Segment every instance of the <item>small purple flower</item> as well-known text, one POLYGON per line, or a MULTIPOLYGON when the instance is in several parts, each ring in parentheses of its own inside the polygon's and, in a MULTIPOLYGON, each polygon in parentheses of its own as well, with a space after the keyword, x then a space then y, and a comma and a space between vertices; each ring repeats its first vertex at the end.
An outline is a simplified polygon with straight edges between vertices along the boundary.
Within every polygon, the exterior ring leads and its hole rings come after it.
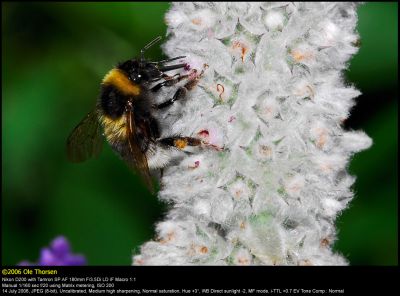
POLYGON ((32 263, 27 261, 23 261, 18 264, 20 266, 77 266, 86 265, 86 260, 84 256, 79 254, 72 254, 68 240, 62 236, 58 236, 51 242, 50 247, 41 249, 39 263, 32 263))

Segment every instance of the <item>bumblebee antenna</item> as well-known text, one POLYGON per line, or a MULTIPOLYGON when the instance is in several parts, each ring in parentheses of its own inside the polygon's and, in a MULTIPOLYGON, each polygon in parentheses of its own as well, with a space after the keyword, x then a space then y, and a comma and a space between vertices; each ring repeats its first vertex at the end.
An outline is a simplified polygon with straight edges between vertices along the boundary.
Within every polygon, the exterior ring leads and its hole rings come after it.
POLYGON ((144 59, 144 52, 156 43, 162 39, 162 38, 163 37, 159 36, 157 37, 151 41, 141 49, 141 61, 145 60, 144 59))

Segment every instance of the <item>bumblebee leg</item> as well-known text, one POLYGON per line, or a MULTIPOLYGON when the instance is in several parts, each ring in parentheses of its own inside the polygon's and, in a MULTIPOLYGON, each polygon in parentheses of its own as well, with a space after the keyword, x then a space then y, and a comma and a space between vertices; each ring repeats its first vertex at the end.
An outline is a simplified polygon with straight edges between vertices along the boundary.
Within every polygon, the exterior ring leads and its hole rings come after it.
POLYGON ((180 56, 176 57, 169 59, 159 61, 155 62, 149 62, 152 64, 162 64, 170 62, 176 60, 185 58, 187 56, 180 56))
POLYGON ((181 99, 184 97, 185 97, 187 90, 185 87, 181 87, 175 92, 174 97, 162 103, 155 105, 154 108, 158 109, 162 109, 167 107, 171 105, 177 100, 181 99))
MULTIPOLYGON (((176 101, 185 97, 187 92, 191 90, 195 87, 198 82, 198 79, 190 79, 183 87, 179 87, 172 98, 164 102, 154 106, 154 108, 158 109, 162 109, 167 107, 171 105, 176 101)), ((187 76, 189 75, 184 75, 187 76)))
POLYGON ((174 85, 184 79, 189 77, 189 74, 185 75, 183 75, 177 74, 173 76, 169 76, 165 74, 164 73, 162 78, 163 78, 166 80, 162 82, 157 84, 153 87, 151 89, 152 92, 156 92, 165 86, 169 87, 174 85))
POLYGON ((167 66, 163 66, 158 68, 159 71, 164 72, 171 71, 176 69, 183 68, 187 67, 187 64, 185 63, 180 63, 182 64, 178 64, 167 66))
POLYGON ((177 136, 175 137, 170 137, 159 139, 158 142, 163 145, 177 148, 181 150, 185 148, 187 146, 198 146, 202 143, 200 139, 198 139, 190 137, 185 137, 177 136))

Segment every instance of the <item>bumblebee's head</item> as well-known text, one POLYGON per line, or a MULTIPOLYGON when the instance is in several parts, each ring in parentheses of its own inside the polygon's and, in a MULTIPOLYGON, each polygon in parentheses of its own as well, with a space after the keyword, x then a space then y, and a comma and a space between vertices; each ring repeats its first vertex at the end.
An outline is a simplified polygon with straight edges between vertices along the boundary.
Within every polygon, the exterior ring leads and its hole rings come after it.
POLYGON ((138 61, 136 60, 129 60, 119 64, 117 68, 125 72, 129 79, 137 83, 140 83, 144 77, 142 71, 140 71, 140 65, 138 61))
POLYGON ((149 82, 153 82, 158 80, 165 76, 164 72, 187 67, 187 64, 185 63, 178 64, 166 66, 165 63, 180 59, 186 56, 180 56, 173 58, 157 62, 153 62, 149 61, 144 58, 144 52, 153 45, 157 42, 161 40, 161 36, 159 36, 153 40, 149 43, 141 50, 141 54, 139 59, 132 59, 118 64, 117 68, 121 70, 126 74, 129 79, 137 84, 149 82))
POLYGON ((155 78, 160 76, 161 73, 154 64, 147 62, 141 62, 137 60, 133 59, 134 60, 129 60, 119 64, 117 68, 125 72, 129 79, 138 84, 143 82, 147 82, 155 78))
POLYGON ((156 43, 161 40, 161 36, 158 36, 142 48, 140 54, 140 59, 138 60, 135 59, 129 60, 119 64, 117 68, 124 71, 127 75, 129 79, 136 83, 147 82, 155 78, 160 78, 162 73, 155 64, 147 61, 144 57, 144 52, 156 43))

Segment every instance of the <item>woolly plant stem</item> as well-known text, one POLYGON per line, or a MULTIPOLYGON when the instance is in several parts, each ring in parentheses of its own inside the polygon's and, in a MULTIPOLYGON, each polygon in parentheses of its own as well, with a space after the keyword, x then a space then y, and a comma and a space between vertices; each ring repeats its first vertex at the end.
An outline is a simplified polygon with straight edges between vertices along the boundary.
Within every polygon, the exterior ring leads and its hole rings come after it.
MULTIPOLYGON (((354 153, 367 148, 373 143, 362 131, 345 131, 342 124, 349 116, 349 111, 360 92, 344 81, 343 73, 350 59, 358 50, 358 44, 356 3, 209 3, 174 3, 166 15, 169 39, 162 48, 169 57, 184 55, 191 69, 205 70, 196 88, 189 92, 185 100, 178 102, 159 116, 167 128, 165 134, 179 134, 201 138, 210 145, 186 154, 182 153, 164 170, 159 198, 172 206, 164 220, 156 225, 157 238, 142 245, 140 253, 133 257, 134 265, 347 265, 347 259, 331 250, 336 239, 335 220, 353 198, 351 187, 355 180, 347 171, 350 158, 354 153)), ((166 89, 159 97, 164 98, 171 96, 174 90, 166 89)))

